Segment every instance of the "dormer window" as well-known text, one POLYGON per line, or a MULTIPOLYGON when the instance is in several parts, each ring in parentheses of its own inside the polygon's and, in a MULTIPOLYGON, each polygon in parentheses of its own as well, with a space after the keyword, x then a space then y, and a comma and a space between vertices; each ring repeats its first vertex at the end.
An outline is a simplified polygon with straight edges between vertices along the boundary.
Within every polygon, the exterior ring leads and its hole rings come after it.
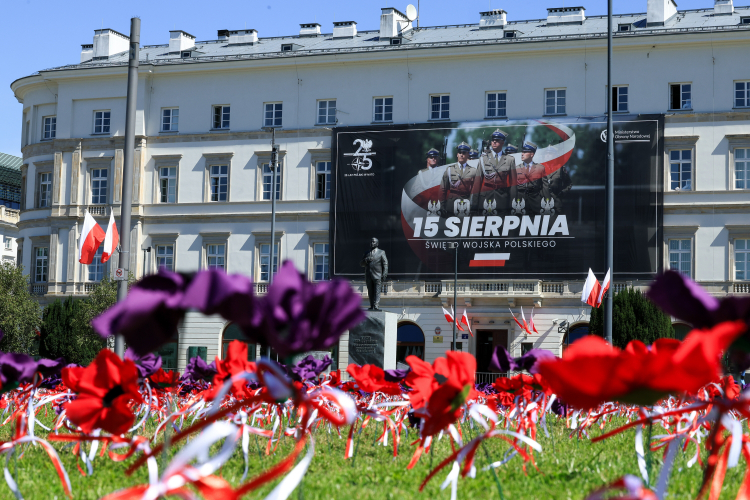
POLYGON ((741 17, 740 22, 740 24, 746 25, 750 25, 750 17, 741 17))
POLYGON ((516 38, 516 32, 514 31, 505 31, 504 34, 504 38, 516 38))
POLYGON ((390 41, 390 45, 400 45, 401 43, 401 39, 399 38, 392 38, 390 41))
POLYGON ((191 52, 189 51, 184 51, 182 52, 181 53, 181 58, 190 58, 191 56, 191 52))
POLYGON ((282 52, 291 51, 293 50, 293 44, 282 44, 281 49, 282 52))
POLYGON ((619 24, 618 27, 618 31, 620 32, 624 32, 631 31, 632 27, 632 25, 630 24, 619 24))

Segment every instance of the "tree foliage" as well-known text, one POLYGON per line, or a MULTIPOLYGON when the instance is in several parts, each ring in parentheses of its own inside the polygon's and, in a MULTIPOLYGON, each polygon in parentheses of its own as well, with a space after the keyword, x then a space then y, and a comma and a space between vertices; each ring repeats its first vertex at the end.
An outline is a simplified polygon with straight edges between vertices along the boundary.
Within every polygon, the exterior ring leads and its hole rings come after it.
POLYGON ((41 331, 39 353, 43 357, 55 359, 61 357, 70 363, 86 364, 96 355, 102 342, 92 342, 82 336, 82 332, 79 326, 79 318, 82 301, 69 296, 65 301, 57 300, 47 306, 44 311, 41 331))
POLYGON ((0 342, 0 350, 6 352, 18 352, 33 354, 33 345, 36 338, 36 332, 41 322, 40 315, 40 305, 30 296, 28 277, 23 275, 23 268, 14 266, 9 263, 3 263, 0 267, 0 330, 4 331, 4 336, 0 342))
MULTIPOLYGON (((648 345, 652 344, 657 338, 674 338, 674 330, 672 326, 670 317, 662 312, 658 307, 651 302, 638 290, 626 288, 615 295, 613 305, 613 345, 623 349, 632 340, 639 340, 648 345)), ((604 307, 591 309, 590 333, 603 336, 603 325, 604 307)))

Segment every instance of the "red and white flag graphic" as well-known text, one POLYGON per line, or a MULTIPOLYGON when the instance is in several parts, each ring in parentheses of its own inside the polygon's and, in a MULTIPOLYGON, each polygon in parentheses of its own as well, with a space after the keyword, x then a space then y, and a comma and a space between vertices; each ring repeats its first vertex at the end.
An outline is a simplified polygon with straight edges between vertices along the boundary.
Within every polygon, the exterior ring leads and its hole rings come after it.
POLYGON ((473 333, 470 326, 470 322, 467 314, 466 307, 461 318, 461 323, 465 325, 472 337, 473 337, 473 333))
POLYGON ((610 270, 608 270, 605 276, 600 292, 598 296, 596 307, 599 307, 601 304, 605 293, 606 293, 610 286, 610 270))
POLYGON ((581 301, 586 303, 593 307, 598 307, 597 300, 599 297, 599 292, 601 291, 601 287, 598 281, 595 277, 591 269, 589 269, 588 277, 587 278, 582 292, 581 301))
POLYGON ((88 211, 85 211, 84 221, 79 241, 79 262, 86 265, 91 264, 99 246, 105 238, 105 233, 88 211))
POLYGON ((115 222, 114 216, 112 212, 110 212, 110 219, 103 243, 102 264, 108 261, 119 243, 119 236, 115 222))
POLYGON ((474 258, 470 262, 470 267, 500 267, 504 266, 506 261, 510 259, 510 253, 475 253, 474 258))
POLYGON ((463 327, 460 324, 457 319, 454 320, 453 308, 452 307, 451 312, 449 312, 443 308, 442 308, 446 319, 448 323, 452 323, 451 324, 455 322, 457 329, 461 331, 464 331, 463 327))

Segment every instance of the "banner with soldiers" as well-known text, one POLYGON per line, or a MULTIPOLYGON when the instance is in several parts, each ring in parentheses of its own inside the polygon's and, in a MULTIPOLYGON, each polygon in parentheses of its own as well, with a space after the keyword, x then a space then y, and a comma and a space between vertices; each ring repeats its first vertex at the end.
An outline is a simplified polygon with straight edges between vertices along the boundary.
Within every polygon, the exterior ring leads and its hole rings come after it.
MULTIPOLYGON (((333 160, 330 231, 333 274, 353 278, 360 276, 359 255, 373 236, 379 239, 381 248, 392 256, 389 275, 394 280, 438 280, 454 276, 455 254, 447 242, 459 242, 458 277, 469 279, 576 279, 588 272, 589 267, 604 272, 605 224, 606 118, 591 119, 442 123, 376 127, 338 127, 333 130, 333 160)), ((648 278, 662 266, 661 234, 663 169, 663 115, 620 116, 615 123, 615 260, 618 279, 648 278)))

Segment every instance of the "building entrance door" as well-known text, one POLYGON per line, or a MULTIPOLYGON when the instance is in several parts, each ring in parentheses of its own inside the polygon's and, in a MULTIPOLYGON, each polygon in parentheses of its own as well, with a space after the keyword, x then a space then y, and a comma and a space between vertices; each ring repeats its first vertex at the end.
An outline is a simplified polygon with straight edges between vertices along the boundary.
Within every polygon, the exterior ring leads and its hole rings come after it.
POLYGON ((493 352, 496 346, 502 346, 507 349, 508 347, 508 329, 500 330, 477 330, 477 337, 476 348, 477 372, 490 372, 489 366, 493 352))

